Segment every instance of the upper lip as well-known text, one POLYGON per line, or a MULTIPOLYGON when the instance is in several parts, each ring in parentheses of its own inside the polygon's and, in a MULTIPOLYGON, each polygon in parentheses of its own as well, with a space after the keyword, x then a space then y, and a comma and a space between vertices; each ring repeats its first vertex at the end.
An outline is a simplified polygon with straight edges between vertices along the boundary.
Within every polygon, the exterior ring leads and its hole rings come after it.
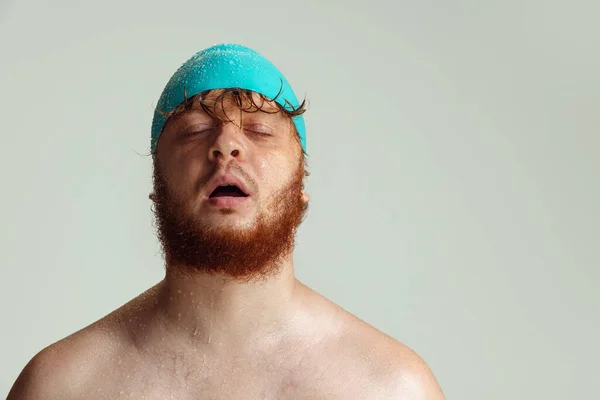
POLYGON ((246 186, 242 180, 233 175, 229 174, 226 174, 218 176, 212 180, 208 187, 207 194, 208 198, 214 192, 216 188, 222 185, 230 185, 238 187, 242 192, 248 196, 250 196, 249 192, 246 186))

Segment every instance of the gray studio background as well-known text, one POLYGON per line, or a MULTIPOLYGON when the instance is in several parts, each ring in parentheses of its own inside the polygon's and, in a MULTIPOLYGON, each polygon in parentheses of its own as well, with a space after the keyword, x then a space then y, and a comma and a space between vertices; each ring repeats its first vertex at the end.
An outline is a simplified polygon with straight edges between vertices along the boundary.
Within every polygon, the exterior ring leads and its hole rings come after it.
POLYGON ((306 95, 312 105, 306 116, 311 172, 307 187, 311 196, 310 213, 299 234, 296 264, 298 278, 341 306, 416 350, 429 364, 450 400, 594 398, 597 393, 600 326, 599 305, 600 104, 598 3, 594 1, 254 1, 89 2, 4 0, 0 6, 0 181, 0 252, 1 284, 0 397, 5 396, 21 369, 39 350, 98 319, 162 279, 164 272, 150 212, 151 160, 147 157, 152 108, 170 75, 194 52, 221 41, 248 44, 272 60, 287 76, 301 98, 306 95))

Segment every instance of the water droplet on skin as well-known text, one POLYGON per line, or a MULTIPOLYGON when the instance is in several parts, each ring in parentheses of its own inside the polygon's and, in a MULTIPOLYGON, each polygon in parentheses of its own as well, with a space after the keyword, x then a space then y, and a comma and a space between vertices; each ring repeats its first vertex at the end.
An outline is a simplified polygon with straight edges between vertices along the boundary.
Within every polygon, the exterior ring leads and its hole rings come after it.
POLYGON ((181 290, 179 289, 177 290, 178 294, 181 294, 181 290))

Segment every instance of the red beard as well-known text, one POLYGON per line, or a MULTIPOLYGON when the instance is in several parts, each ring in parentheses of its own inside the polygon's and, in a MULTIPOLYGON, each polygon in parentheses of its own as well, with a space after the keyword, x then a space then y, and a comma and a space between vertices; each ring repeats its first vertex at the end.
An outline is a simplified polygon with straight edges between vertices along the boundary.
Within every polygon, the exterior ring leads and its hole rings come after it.
POLYGON ((177 272, 193 274, 199 273, 218 274, 240 281, 246 281, 263 278, 279 272, 282 259, 291 254, 294 247, 296 230, 303 220, 308 206, 302 199, 304 168, 303 159, 289 183, 278 193, 273 198, 275 202, 268 211, 260 213, 253 226, 242 231, 226 230, 218 231, 204 224, 192 213, 182 215, 182 211, 187 209, 181 202, 174 199, 156 162, 154 168, 154 211, 158 236, 163 248, 167 269, 176 268, 177 272))

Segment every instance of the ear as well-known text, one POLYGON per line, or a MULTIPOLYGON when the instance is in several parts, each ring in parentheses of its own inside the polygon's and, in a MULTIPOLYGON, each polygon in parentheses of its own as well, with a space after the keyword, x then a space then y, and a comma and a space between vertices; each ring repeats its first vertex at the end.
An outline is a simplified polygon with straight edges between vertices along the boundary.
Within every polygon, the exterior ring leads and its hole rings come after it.
POLYGON ((156 196, 153 192, 149 194, 149 199, 153 201, 154 202, 156 202, 156 196))
POLYGON ((309 201, 310 197, 307 193, 304 192, 304 189, 302 192, 302 199, 304 203, 307 203, 309 201))

